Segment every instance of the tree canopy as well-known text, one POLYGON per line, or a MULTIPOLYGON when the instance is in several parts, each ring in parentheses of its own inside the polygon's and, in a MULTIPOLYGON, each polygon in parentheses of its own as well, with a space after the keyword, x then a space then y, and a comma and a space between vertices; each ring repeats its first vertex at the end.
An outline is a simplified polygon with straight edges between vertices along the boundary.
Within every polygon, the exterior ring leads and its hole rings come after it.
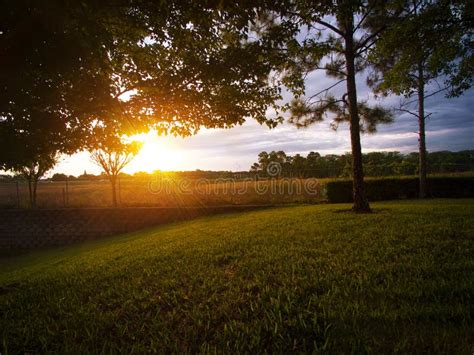
POLYGON ((271 67, 266 64, 256 41, 242 44, 255 8, 232 5, 226 6, 197 1, 138 2, 125 0, 87 1, 68 3, 58 0, 33 3, 23 0, 12 3, 3 2, 1 6, 0 64, 1 72, 0 118, 18 131, 40 127, 45 133, 54 132, 54 141, 63 152, 71 152, 91 144, 90 138, 94 136, 97 126, 110 137, 136 133, 153 128, 161 132, 183 135, 193 134, 201 127, 231 127, 253 117, 272 126, 274 122, 265 116, 266 109, 279 97, 279 88, 267 84, 267 78, 271 67))
POLYGON ((395 18, 389 14, 382 18, 391 24, 370 50, 370 64, 374 70, 368 80, 371 87, 379 93, 387 94, 392 93, 409 97, 416 94, 420 78, 420 68, 424 85, 429 89, 428 85, 432 83, 438 84, 425 95, 433 95, 439 92, 444 92, 448 97, 459 96, 472 85, 474 65, 474 48, 473 44, 474 24, 474 10, 470 1, 436 1, 416 0, 403 2, 404 11, 395 18))

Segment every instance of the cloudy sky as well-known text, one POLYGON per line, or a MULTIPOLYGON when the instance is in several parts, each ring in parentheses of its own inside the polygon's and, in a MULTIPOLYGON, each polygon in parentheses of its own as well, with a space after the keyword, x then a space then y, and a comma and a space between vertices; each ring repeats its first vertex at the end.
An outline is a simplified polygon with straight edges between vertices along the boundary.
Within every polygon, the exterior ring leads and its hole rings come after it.
MULTIPOLYGON (((298 153, 305 155, 311 151, 316 151, 324 155, 333 153, 337 154, 350 151, 350 141, 347 126, 341 126, 336 133, 329 127, 330 117, 324 122, 305 129, 298 129, 286 123, 272 130, 249 119, 244 125, 227 130, 203 130, 195 136, 186 138, 160 137, 148 140, 143 151, 124 171, 130 173, 139 171, 170 170, 248 170, 251 164, 257 160, 257 154, 262 151, 282 150, 291 155, 298 153)), ((474 148, 474 89, 470 89, 461 98, 445 99, 442 93, 427 99, 426 110, 432 113, 427 122, 427 146, 429 151, 449 150, 454 151, 474 148)), ((378 151, 390 151, 411 152, 417 150, 417 123, 415 118, 407 114, 399 114, 392 125, 380 126, 377 134, 362 136, 363 152, 378 151)), ((91 163, 87 153, 81 153, 68 157, 63 157, 52 173, 59 172, 76 175, 82 174, 86 169, 88 173, 99 173, 100 169, 91 163)), ((307 94, 314 93, 325 88, 330 82, 322 72, 313 75, 307 79, 307 94)), ((362 75, 358 80, 358 96, 360 100, 376 101, 365 84, 365 79, 362 75)), ((386 107, 399 107, 401 98, 389 97, 378 101, 386 107)), ((344 91, 344 82, 335 89, 335 95, 344 91)), ((417 109, 412 104, 410 108, 417 109)))

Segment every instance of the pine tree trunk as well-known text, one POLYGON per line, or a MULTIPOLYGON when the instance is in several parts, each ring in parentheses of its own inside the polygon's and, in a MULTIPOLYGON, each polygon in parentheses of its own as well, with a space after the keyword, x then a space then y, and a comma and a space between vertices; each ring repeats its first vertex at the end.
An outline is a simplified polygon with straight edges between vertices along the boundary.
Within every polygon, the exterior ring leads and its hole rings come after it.
POLYGON ((425 122, 424 99, 424 80, 423 65, 419 63, 418 74, 418 113, 419 135, 419 198, 426 198, 427 194, 427 160, 426 145, 425 122))
POLYGON ((346 24, 345 55, 347 74, 347 96, 349 108, 350 120, 350 131, 351 139, 352 161, 353 189, 353 212, 366 213, 371 211, 368 201, 365 196, 362 157, 360 137, 360 126, 357 103, 357 96, 355 76, 355 59, 353 33, 353 18, 351 17, 349 22, 346 24))

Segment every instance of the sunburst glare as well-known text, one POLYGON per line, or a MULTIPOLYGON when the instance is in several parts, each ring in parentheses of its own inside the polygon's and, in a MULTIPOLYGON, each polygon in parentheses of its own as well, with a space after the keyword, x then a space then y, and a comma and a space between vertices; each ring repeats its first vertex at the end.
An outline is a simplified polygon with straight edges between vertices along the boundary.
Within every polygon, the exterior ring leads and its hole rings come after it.
POLYGON ((180 165, 183 163, 183 156, 172 139, 172 137, 160 136, 154 131, 147 132, 130 137, 130 140, 143 142, 143 145, 139 152, 127 168, 126 170, 131 173, 140 171, 151 172, 158 170, 167 171, 179 170, 180 165))

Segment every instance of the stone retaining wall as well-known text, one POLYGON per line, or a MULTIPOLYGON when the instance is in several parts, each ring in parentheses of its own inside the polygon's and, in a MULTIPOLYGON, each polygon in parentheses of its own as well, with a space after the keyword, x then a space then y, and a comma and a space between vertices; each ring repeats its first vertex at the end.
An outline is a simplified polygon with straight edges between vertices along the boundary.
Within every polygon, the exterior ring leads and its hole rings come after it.
POLYGON ((60 209, 5 210, 0 210, 0 249, 31 249, 40 247, 64 245, 87 240, 93 240, 104 237, 137 230, 156 225, 194 218, 201 216, 249 210, 266 207, 264 206, 219 206, 215 207, 167 208, 140 207, 120 208, 94 208, 60 209))

